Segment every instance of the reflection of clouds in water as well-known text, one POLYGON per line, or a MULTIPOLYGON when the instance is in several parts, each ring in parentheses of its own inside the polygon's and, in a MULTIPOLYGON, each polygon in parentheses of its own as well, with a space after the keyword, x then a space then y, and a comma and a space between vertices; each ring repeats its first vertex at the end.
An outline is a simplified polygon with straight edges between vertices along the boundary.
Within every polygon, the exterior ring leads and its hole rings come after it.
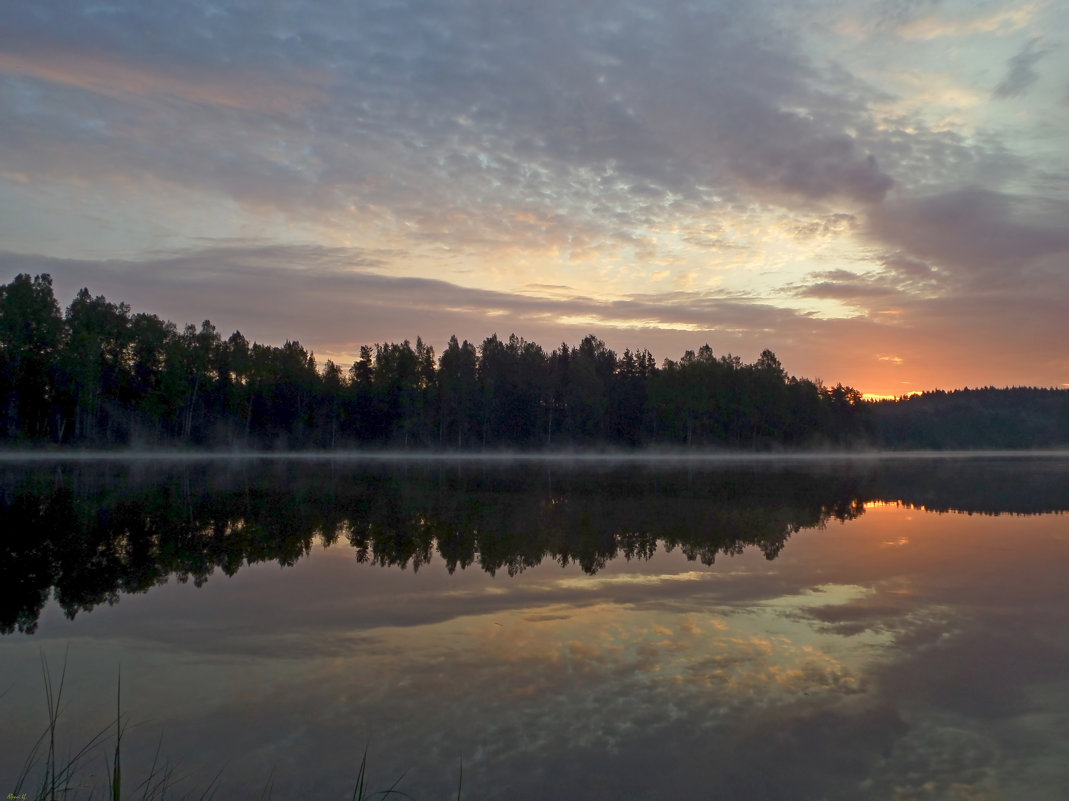
POLYGON ((870 783, 872 787, 882 787, 889 791, 887 797, 928 801, 947 799, 1001 798, 998 791, 999 745, 992 737, 971 729, 954 726, 951 720, 942 725, 933 721, 920 721, 910 727, 907 733, 896 742, 892 751, 870 783))
MULTIPOLYGON (((436 797, 452 785, 462 758, 465 787, 486 798, 603 797, 694 797, 698 787, 725 798, 880 800, 1056 798, 1068 775, 1062 753, 1069 738, 1069 619, 1062 586, 1065 549, 1056 518, 967 518, 911 513, 910 548, 882 548, 890 532, 906 529, 905 510, 892 507, 796 543, 773 563, 745 555, 707 572, 677 557, 660 553, 651 563, 607 566, 594 593, 551 565, 503 582, 475 572, 444 579, 428 570, 404 575, 401 595, 385 571, 364 568, 330 549, 280 574, 276 567, 249 568, 229 583, 210 582, 195 598, 226 600, 206 643, 186 644, 187 632, 168 630, 169 617, 140 614, 161 630, 142 642, 155 655, 166 641, 167 659, 157 655, 151 669, 160 697, 151 714, 161 720, 168 701, 183 709, 168 725, 164 749, 212 776, 211 754, 239 754, 226 768, 226 787, 259 786, 276 761, 276 795, 328 796, 344 793, 368 741, 375 778, 387 785, 407 770, 401 788, 416 798, 436 797), (210 700, 172 685, 167 662, 179 656, 233 691, 210 700), (264 591, 280 604, 275 634, 249 622, 263 609, 264 591)), ((135 619, 161 592, 106 610, 135 619)))
POLYGON ((714 581, 716 575, 703 571, 690 571, 681 573, 649 574, 625 573, 614 575, 600 575, 562 578, 554 582, 557 588, 572 589, 578 588, 589 591, 599 590, 609 586, 624 585, 656 585, 671 582, 703 582, 714 581))
MULTIPOLYGON (((528 669, 536 672, 541 664, 565 665, 569 680, 584 676, 607 680, 623 677, 632 682, 669 682, 680 692, 686 687, 733 697, 733 704, 743 692, 770 698, 770 694, 825 690, 855 691, 858 685, 855 669, 815 645, 799 644, 786 636, 762 636, 751 632, 755 627, 750 620, 736 616, 728 618, 715 611, 668 614, 603 604, 573 609, 567 615, 557 611, 536 617, 520 613, 475 619, 468 627, 471 637, 465 640, 467 648, 476 648, 475 663, 491 667, 495 662, 524 663, 528 669)), ((398 636, 412 639, 412 651, 427 639, 420 631, 398 630, 398 636)))
POLYGON ((778 720, 773 710, 797 705, 794 715, 827 714, 859 691, 859 680, 835 658, 810 646, 797 646, 785 637, 759 637, 732 631, 732 622, 714 613, 672 615, 598 605, 574 610, 568 615, 548 612, 534 620, 520 612, 465 619, 424 631, 410 627, 381 632, 389 646, 374 659, 362 654, 331 662, 325 675, 303 682, 331 690, 315 704, 324 706, 323 718, 342 728, 346 720, 382 721, 419 719, 426 730, 380 732, 390 743, 387 750, 407 753, 429 730, 434 753, 446 754, 451 743, 465 742, 469 773, 508 783, 518 764, 559 765, 585 752, 613 755, 656 748, 685 734, 680 748, 700 733, 727 741, 750 735, 753 714, 762 709, 778 720))

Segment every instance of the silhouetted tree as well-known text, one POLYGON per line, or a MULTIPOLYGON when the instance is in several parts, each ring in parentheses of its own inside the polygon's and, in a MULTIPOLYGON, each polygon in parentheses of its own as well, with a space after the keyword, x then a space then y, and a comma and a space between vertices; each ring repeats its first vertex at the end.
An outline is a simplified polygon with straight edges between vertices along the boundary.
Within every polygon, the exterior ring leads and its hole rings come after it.
MULTIPOLYGON (((51 415, 54 406, 53 387, 62 341, 63 327, 58 305, 53 294, 51 277, 47 274, 31 277, 27 274, 18 274, 11 283, 0 287, 0 405, 0 434, 6 437, 42 438, 48 435, 51 415)), ((58 419, 56 438, 62 441, 64 434, 62 419, 58 419)))
POLYGON ((452 336, 446 349, 440 357, 438 371, 439 401, 439 444, 454 443, 458 449, 472 441, 475 412, 475 399, 478 355, 474 346, 466 340, 462 344, 458 343, 456 336, 452 336))

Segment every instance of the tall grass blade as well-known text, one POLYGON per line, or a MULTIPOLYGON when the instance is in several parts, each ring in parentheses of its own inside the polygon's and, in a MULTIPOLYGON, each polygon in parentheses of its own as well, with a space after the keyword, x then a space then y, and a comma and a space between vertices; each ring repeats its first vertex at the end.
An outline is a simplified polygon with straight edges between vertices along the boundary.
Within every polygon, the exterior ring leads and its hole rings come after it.
POLYGON ((112 774, 111 791, 111 801, 121 801, 121 741, 123 733, 123 729, 121 721, 121 665, 118 672, 117 681, 116 712, 116 742, 114 756, 114 769, 112 774))
POLYGON ((217 783, 224 769, 220 768, 207 787, 198 798, 198 801, 210 801, 218 790, 217 783))
POLYGON ((135 794, 138 790, 142 790, 141 801, 149 801, 158 797, 162 800, 165 795, 166 789, 174 773, 173 769, 165 763, 162 770, 159 766, 159 761, 163 737, 163 733, 161 732, 154 754, 148 776, 134 789, 135 794))
POLYGON ((37 755, 48 734, 48 728, 46 727, 32 747, 24 762, 23 766, 15 781, 13 795, 18 796, 22 795, 22 788, 37 760, 37 755))
POLYGON ((48 739, 49 745, 45 768, 44 782, 39 797, 51 801, 56 801, 57 784, 63 777, 63 772, 57 777, 56 752, 55 740, 59 716, 61 712, 61 704, 69 653, 69 645, 65 653, 58 688, 53 685, 51 673, 48 667, 47 659, 42 650, 40 656, 45 689, 48 720, 48 739))
POLYGON ((267 783, 260 795, 260 801, 271 801, 273 789, 275 766, 276 765, 272 764, 269 774, 267 783))
POLYGON ((386 798, 392 795, 396 795, 405 798, 411 799, 411 796, 395 789, 407 773, 402 773, 395 781, 391 787, 386 790, 375 793, 382 798, 386 798))
POLYGON ((363 801, 364 798, 366 767, 368 746, 366 743, 360 765, 357 778, 352 797, 352 801, 363 801))

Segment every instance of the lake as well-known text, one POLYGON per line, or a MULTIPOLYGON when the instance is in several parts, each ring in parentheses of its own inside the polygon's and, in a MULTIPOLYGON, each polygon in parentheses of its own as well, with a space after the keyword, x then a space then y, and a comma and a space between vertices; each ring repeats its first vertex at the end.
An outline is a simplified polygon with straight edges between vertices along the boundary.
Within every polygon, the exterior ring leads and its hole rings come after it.
MULTIPOLYGON (((0 776, 10 789, 48 718, 42 660, 55 683, 66 664, 58 742, 66 756, 114 721, 120 675, 124 787, 131 789, 149 773, 154 753, 174 770, 169 798, 215 786, 219 799, 350 798, 365 749, 370 790, 397 789, 418 800, 456 798, 461 768, 464 799, 1062 799, 1069 779, 1069 457, 977 455, 968 458, 696 459, 140 459, 0 461, 0 598, 0 776)), ((114 731, 83 759, 75 789, 103 786, 114 731)))

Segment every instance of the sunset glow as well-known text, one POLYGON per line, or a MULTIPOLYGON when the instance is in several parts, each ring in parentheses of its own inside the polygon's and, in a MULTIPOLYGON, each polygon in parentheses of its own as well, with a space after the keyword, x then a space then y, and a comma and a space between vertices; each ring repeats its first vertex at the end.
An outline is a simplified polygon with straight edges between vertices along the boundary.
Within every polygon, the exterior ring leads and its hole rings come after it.
POLYGON ((550 348, 593 332, 615 350, 647 348, 660 360, 704 345, 751 360, 770 347, 790 374, 852 385, 873 398, 968 386, 1069 386, 1069 152, 1064 141, 1069 122, 1069 5, 1037 2, 709 2, 663 7, 647 3, 363 2, 339 6, 293 0, 274 4, 64 4, 12 3, 0 32, 0 275, 51 273, 62 305, 81 287, 182 324, 210 319, 221 331, 276 345, 289 339, 349 367, 363 344, 421 337, 440 352, 451 334, 474 341, 514 333, 550 348))

